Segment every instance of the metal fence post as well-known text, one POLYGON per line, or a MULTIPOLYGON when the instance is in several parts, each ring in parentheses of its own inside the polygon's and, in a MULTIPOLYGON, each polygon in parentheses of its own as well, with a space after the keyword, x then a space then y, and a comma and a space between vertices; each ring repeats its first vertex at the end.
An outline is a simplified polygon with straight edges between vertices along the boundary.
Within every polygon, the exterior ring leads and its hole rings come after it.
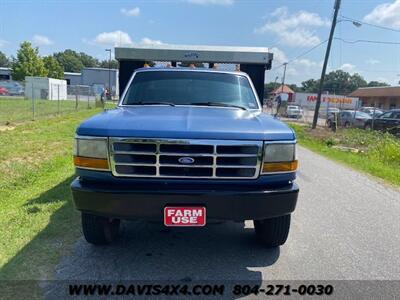
POLYGON ((375 115, 376 113, 376 102, 374 102, 374 107, 373 111, 372 122, 371 129, 374 130, 375 115))
POLYGON ((60 87, 61 86, 57 85, 58 89, 58 114, 60 114, 60 87))
POLYGON ((88 87, 87 96, 87 109, 90 109, 90 102, 89 104, 90 98, 90 87, 88 87))
POLYGON ((75 92, 75 96, 76 100, 75 105, 75 110, 79 109, 78 108, 78 91, 76 87, 75 92))
POLYGON ((31 86, 31 90, 32 106, 32 120, 35 120, 35 104, 34 95, 33 86, 33 82, 32 82, 31 86))

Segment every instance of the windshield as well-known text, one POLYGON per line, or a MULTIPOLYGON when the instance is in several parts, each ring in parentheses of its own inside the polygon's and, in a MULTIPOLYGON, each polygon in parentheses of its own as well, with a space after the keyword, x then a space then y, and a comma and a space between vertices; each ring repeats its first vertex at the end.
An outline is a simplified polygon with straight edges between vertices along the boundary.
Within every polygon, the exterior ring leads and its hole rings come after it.
POLYGON ((186 71, 150 71, 148 72, 139 72, 135 75, 122 103, 125 105, 138 105, 143 104, 168 103, 176 105, 183 105, 218 104, 230 106, 240 106, 249 109, 258 109, 259 107, 255 96, 248 79, 244 76, 234 74, 186 71))

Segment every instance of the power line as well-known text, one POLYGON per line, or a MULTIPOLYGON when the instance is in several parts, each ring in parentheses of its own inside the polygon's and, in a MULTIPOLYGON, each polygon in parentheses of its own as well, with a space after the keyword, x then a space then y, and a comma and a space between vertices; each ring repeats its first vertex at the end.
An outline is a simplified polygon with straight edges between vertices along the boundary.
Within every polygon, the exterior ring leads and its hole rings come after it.
POLYGON ((343 39, 341 38, 336 37, 333 39, 338 40, 339 40, 345 43, 351 44, 362 43, 366 43, 381 44, 398 45, 400 45, 400 42, 381 41, 375 40, 367 40, 363 39, 353 40, 352 41, 343 39))
POLYGON ((290 63, 306 55, 322 45, 328 41, 328 39, 326 39, 315 46, 302 53, 288 61, 277 66, 270 71, 273 71, 285 65, 286 64, 290 63))
POLYGON ((349 20, 350 21, 359 23, 365 25, 381 29, 396 32, 400 32, 400 30, 394 28, 378 25, 370 23, 355 19, 351 18, 341 15, 340 17, 343 19, 349 20))

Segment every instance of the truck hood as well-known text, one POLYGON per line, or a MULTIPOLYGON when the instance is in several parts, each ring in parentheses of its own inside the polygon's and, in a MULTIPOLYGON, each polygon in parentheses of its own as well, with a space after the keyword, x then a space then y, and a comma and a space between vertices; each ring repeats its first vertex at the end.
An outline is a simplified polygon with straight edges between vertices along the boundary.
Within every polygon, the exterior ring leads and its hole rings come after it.
POLYGON ((246 111, 234 108, 179 106, 135 106, 131 107, 119 107, 94 116, 81 124, 77 130, 77 135, 120 137, 163 138, 188 139, 215 139, 238 140, 294 140, 295 136, 292 130, 285 124, 264 113, 251 111, 246 111))

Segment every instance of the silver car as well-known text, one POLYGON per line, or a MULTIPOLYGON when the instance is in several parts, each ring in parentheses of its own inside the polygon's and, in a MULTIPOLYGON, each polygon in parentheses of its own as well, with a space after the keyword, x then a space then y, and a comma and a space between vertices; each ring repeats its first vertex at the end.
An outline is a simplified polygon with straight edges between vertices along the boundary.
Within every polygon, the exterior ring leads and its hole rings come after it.
POLYGON ((358 111, 363 112, 369 114, 370 116, 374 116, 375 114, 375 117, 379 115, 383 114, 383 111, 379 109, 372 107, 363 107, 358 111))
POLYGON ((340 126, 348 128, 353 127, 360 128, 364 128, 366 122, 373 118, 368 114, 360 111, 348 110, 344 110, 337 114, 332 114, 328 117, 327 122, 327 126, 331 128, 333 124, 336 120, 338 126, 340 126))
POLYGON ((286 110, 286 114, 285 115, 290 118, 300 118, 302 114, 302 110, 299 106, 295 105, 288 105, 286 110))

